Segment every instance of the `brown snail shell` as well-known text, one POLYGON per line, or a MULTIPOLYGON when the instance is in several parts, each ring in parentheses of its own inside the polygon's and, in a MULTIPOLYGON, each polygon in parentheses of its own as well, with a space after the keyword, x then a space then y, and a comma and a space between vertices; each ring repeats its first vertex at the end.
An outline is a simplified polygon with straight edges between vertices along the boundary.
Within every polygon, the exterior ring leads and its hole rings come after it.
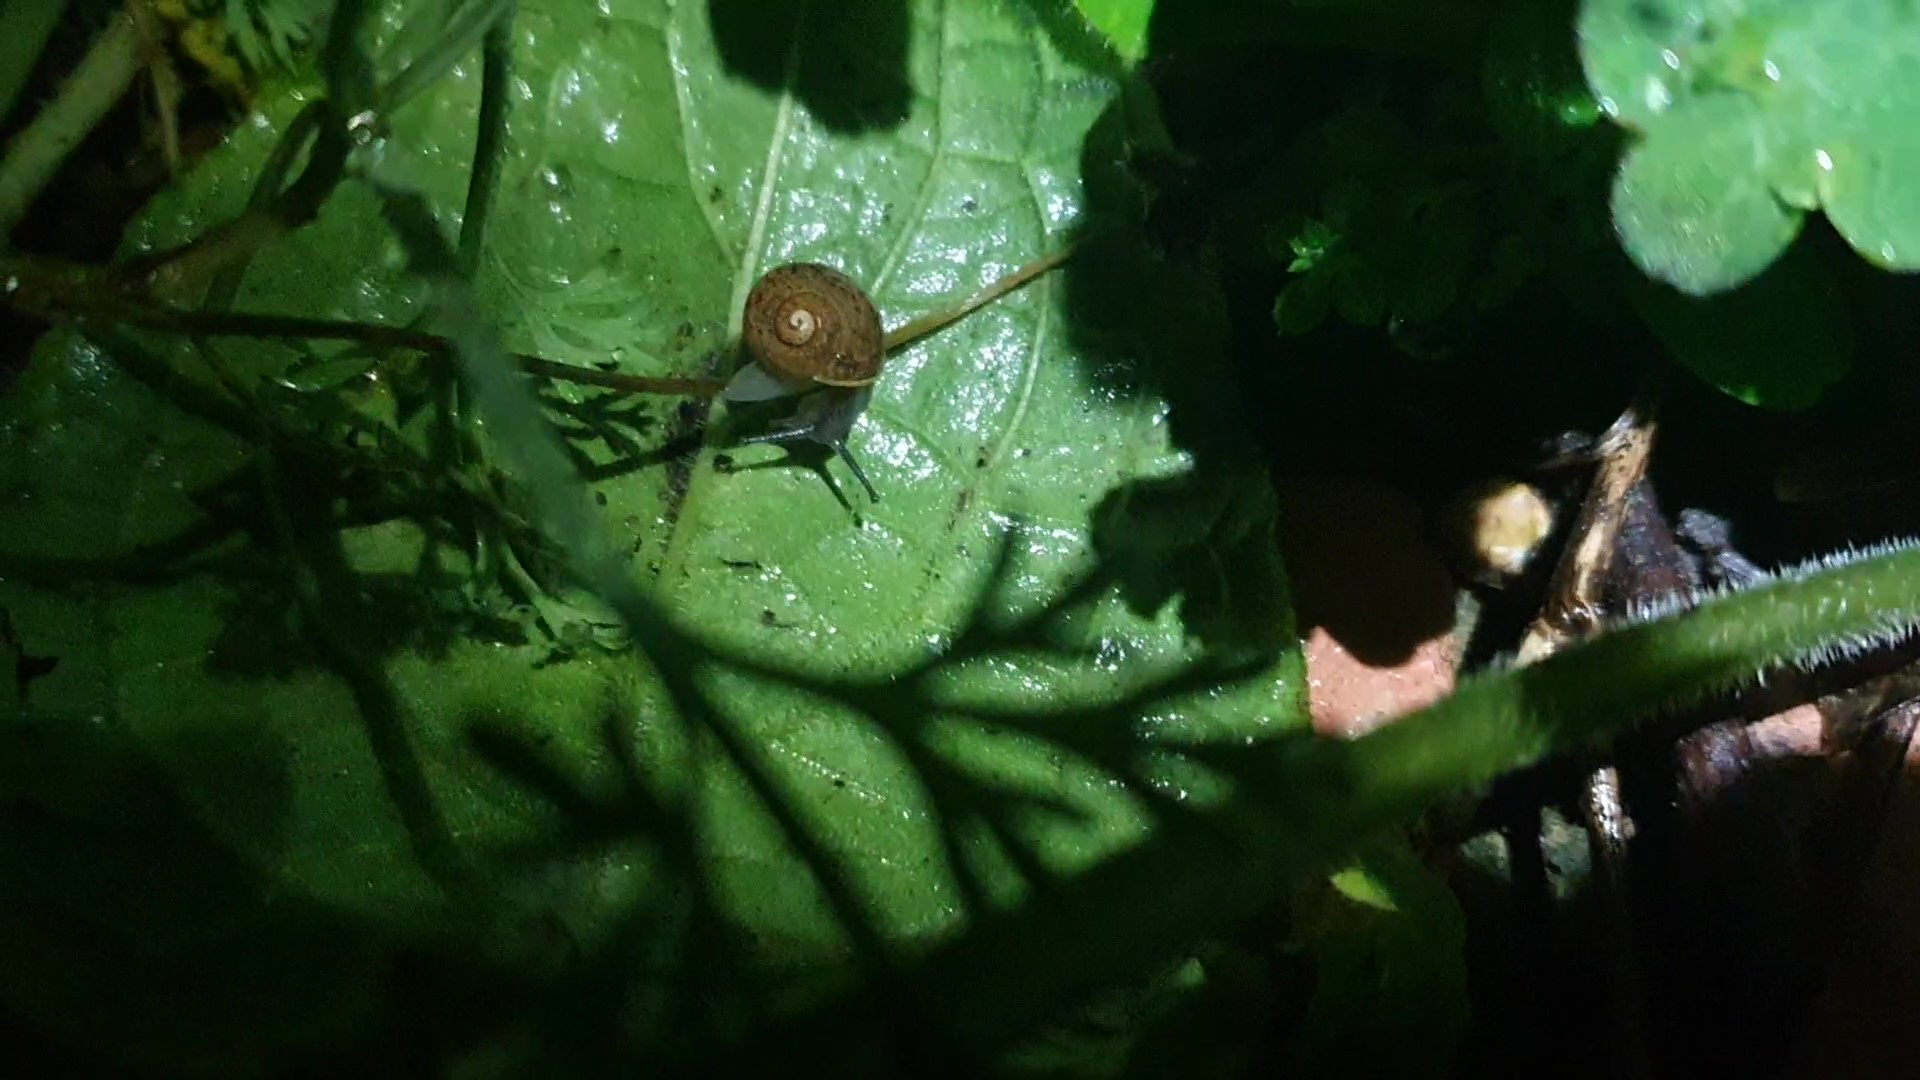
POLYGON ((831 267, 813 263, 791 263, 769 270, 755 285, 745 303, 742 340, 749 356, 776 376, 789 380, 836 387, 864 387, 877 381, 885 356, 885 335, 877 308, 853 280, 831 267))

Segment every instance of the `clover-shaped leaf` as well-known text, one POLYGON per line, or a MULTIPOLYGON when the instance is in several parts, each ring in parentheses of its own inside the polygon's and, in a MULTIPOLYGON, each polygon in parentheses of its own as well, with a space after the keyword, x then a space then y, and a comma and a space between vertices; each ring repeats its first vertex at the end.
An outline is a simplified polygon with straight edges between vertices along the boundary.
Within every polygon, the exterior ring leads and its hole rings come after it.
POLYGON ((1578 29, 1589 86, 1605 111, 1644 140, 1630 151, 1615 185, 1614 215, 1626 251, 1647 274, 1697 296, 1733 288, 1757 276, 1792 241, 1804 210, 1820 207, 1857 252, 1889 270, 1920 270, 1920 183, 1914 171, 1920 148, 1906 120, 1920 96, 1920 15, 1897 0, 1860 0, 1808 5, 1762 0, 1585 0, 1578 29))
POLYGON ((1612 198, 1615 226, 1627 251, 1648 275, 1696 296, 1719 292, 1750 280, 1774 261, 1800 231, 1801 214, 1781 201, 1770 187, 1764 169, 1768 132, 1751 104, 1739 98, 1721 97, 1699 103, 1657 125, 1628 155, 1616 179, 1612 198), (1745 168, 1728 167, 1744 151, 1760 160, 1745 168))

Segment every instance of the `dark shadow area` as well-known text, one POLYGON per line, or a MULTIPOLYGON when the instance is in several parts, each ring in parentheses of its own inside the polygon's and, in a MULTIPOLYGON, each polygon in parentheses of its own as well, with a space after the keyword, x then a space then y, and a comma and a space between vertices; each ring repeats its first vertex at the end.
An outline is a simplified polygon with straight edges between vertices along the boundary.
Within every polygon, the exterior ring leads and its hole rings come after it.
POLYGON ((712 28, 723 61, 731 71, 774 95, 790 89, 814 117, 831 130, 845 134, 893 127, 906 120, 914 94, 907 73, 913 17, 905 0, 846 0, 772 4, 757 0, 707 0, 712 28))
MULTIPOLYGON (((1153 611, 1179 596, 1190 625, 1204 628, 1214 574, 1191 523, 1208 515, 1197 497, 1163 518, 1170 488, 1203 491, 1232 477, 1250 452, 1281 479, 1281 535, 1318 566, 1344 555, 1343 575, 1289 581, 1301 634, 1319 626, 1373 664, 1391 664, 1452 619, 1449 582, 1405 561, 1404 517, 1374 514, 1375 500, 1409 502, 1437 534, 1447 502, 1471 482, 1498 475, 1532 478, 1574 504, 1584 488, 1542 468, 1568 433, 1599 433, 1648 385, 1664 386, 1651 477, 1666 514, 1701 509, 1727 522, 1737 551, 1764 568, 1920 530, 1912 416, 1920 404, 1920 379, 1904 345, 1920 333, 1920 282, 1871 267, 1814 216, 1792 255, 1841 288, 1856 345, 1852 371, 1813 408, 1791 413, 1748 406, 1694 377, 1627 302, 1634 271, 1613 237, 1607 197, 1624 141, 1606 124, 1582 129, 1501 111, 1500 92, 1552 100, 1534 76, 1580 72, 1569 27, 1578 5, 1472 5, 1490 21, 1433 28, 1430 49, 1397 29, 1419 21, 1416 8, 1365 31, 1336 26, 1342 5, 1317 6, 1288 33, 1236 33, 1262 20, 1253 5, 1161 2, 1143 78, 1155 88, 1173 148, 1156 147, 1120 108, 1101 119, 1083 157, 1095 246, 1066 270, 1076 340, 1094 354, 1154 357, 1112 384, 1165 398, 1174 441, 1194 456, 1191 477, 1127 487, 1102 507, 1101 555, 1135 611, 1153 611), (1376 264, 1418 271, 1364 290, 1338 278, 1310 330, 1288 329, 1282 296, 1304 279, 1298 240, 1339 213, 1343 202, 1393 226, 1384 234, 1342 233, 1376 264), (1466 234, 1469 260, 1447 272, 1490 282, 1500 261, 1517 254, 1530 267, 1469 318, 1421 317, 1443 264, 1432 236, 1466 234), (1116 346, 1130 326, 1166 326, 1165 347, 1116 346), (1562 32, 1527 43, 1536 20, 1560 20, 1562 32), (1190 283, 1218 277, 1223 295, 1202 299, 1190 283), (1231 369, 1204 368, 1202 358, 1223 347, 1231 369), (1394 540, 1367 534, 1389 519, 1394 540)), ((1712 877, 1714 892, 1651 891, 1667 908, 1643 911, 1642 1012, 1663 1061, 1776 1066, 1813 995, 1832 935, 1802 928, 1817 916, 1778 842, 1742 862, 1714 830, 1698 828, 1645 856, 1645 876, 1712 877), (1733 1027, 1764 1015, 1775 1037, 1737 1045, 1733 1027), (1735 955, 1743 934, 1780 937, 1735 955)), ((1553 805, 1577 823, 1572 797, 1595 758, 1554 762, 1502 786, 1495 798, 1516 846, 1535 845, 1511 884, 1469 909, 1476 1015, 1461 1073, 1606 1072, 1615 1018, 1605 911, 1597 896, 1550 897, 1538 853, 1540 808, 1553 805)), ((1512 648, 1541 595, 1545 570, 1484 601, 1498 610, 1470 657, 1481 664, 1512 648)), ((1812 799, 1819 765, 1757 766, 1744 800, 1812 799)), ((1675 739, 1716 717, 1702 708, 1646 737, 1631 760, 1642 778, 1671 775, 1675 739)), ((1657 834, 1671 801, 1640 793, 1657 834)), ((1858 668, 1830 673, 1838 686, 1861 677, 1858 668)))
POLYGON ((224 835, 209 831, 200 808, 177 795, 175 777, 137 750, 128 732, 76 715, 12 720, 0 736, 0 938, 5 939, 4 1002, 17 1032, 107 1064, 159 1076, 186 1066, 220 1072, 261 1065, 283 1067, 368 1025, 386 974, 378 932, 346 914, 291 898, 257 868, 273 861, 288 814, 283 748, 266 741, 167 748, 169 765, 207 770, 196 782, 217 787, 232 817, 224 835), (243 854, 233 846, 236 826, 252 850, 243 854))
MULTIPOLYGON (((426 657, 443 657, 456 642, 473 639, 523 645, 532 634, 528 624, 460 602, 459 594, 469 577, 432 569, 415 574, 358 574, 353 578, 359 591, 353 602, 340 607, 340 629, 373 655, 388 656, 413 650, 426 657)), ((277 554, 259 553, 227 579, 243 586, 222 601, 224 626, 207 659, 208 671, 230 678, 283 677, 325 666, 324 657, 311 641, 293 584, 286 582, 283 562, 277 554)))
POLYGON ((715 471, 724 474, 786 469, 797 467, 813 472, 856 525, 861 519, 861 506, 867 503, 867 497, 854 485, 850 476, 845 482, 835 473, 836 469, 845 470, 831 447, 815 442, 797 440, 776 444, 782 452, 780 456, 743 464, 734 460, 731 454, 717 454, 713 462, 715 471))
MULTIPOLYGON (((1676 718, 1623 743, 1620 754, 1634 804, 1649 809, 1640 816, 1632 915, 1639 929, 1649 1037, 1661 1052, 1662 1075, 1683 1075, 1709 1064, 1761 1075, 1830 1074, 1832 1063, 1801 1058, 1814 1032, 1834 1022, 1834 1004, 1824 1000, 1835 983, 1860 975, 1860 956, 1847 954, 1848 944, 1888 936, 1886 895, 1870 895, 1874 877, 1905 876, 1897 908, 1910 911, 1914 892, 1904 856, 1883 846, 1902 797, 1911 802, 1908 757, 1915 719, 1912 702, 1867 706, 1856 724, 1834 720, 1864 706, 1847 702, 1876 679, 1898 677, 1909 683, 1920 646, 1911 645, 1806 675, 1789 675, 1747 699, 1731 717, 1725 707, 1703 710, 1707 725, 1676 718), (1821 701, 1824 715, 1783 710, 1809 698, 1821 701)), ((1865 967, 1903 966, 1909 953, 1891 948, 1865 967)))
POLYGON ((1302 627, 1323 629, 1359 662, 1383 668, 1406 662, 1422 644, 1448 632, 1456 620, 1456 583, 1446 564, 1428 545, 1426 516, 1415 501, 1389 487, 1346 479, 1331 481, 1311 476, 1279 479, 1278 547, 1287 568, 1295 618, 1302 627))
POLYGON ((610 476, 637 469, 630 462, 656 453, 662 428, 660 403, 646 398, 613 392, 587 394, 579 400, 569 400, 548 383, 539 385, 536 394, 578 469, 599 470, 610 476), (587 448, 596 446, 603 452, 590 456, 587 448), (608 459, 604 464, 594 458, 608 459))
MULTIPOLYGON (((370 659, 380 640, 351 615, 367 584, 343 569, 324 529, 304 546, 324 588, 323 627, 235 625, 240 636, 313 638, 314 659, 346 680, 417 860, 447 891, 447 911, 395 912, 407 933, 289 896, 268 872, 291 821, 284 746, 211 734, 204 747, 170 747, 165 760, 197 771, 182 778, 150 764, 129 732, 79 718, 45 717, 10 727, 0 765, 0 858, 9 864, 0 911, 10 946, 16 1044, 90 1047, 139 1072, 307 1076, 347 1070, 428 1070, 490 1054, 583 1075, 619 1061, 657 1073, 712 1075, 716 1053, 771 1066, 801 1051, 860 1076, 906 1068, 974 1076, 1015 1031, 1019 1001, 972 1038, 950 997, 1003 970, 1007 949, 1056 948, 1067 976, 1091 944, 1101 970, 1131 976, 1137 960, 1121 943, 1086 943, 1002 909, 995 938, 955 942, 940 975, 894 953, 811 800, 845 793, 848 776, 810 776, 801 790, 744 721, 692 698, 678 703, 713 769, 741 783, 818 890, 852 951, 817 957, 729 922, 700 830, 639 760, 631 711, 610 707, 589 758, 556 752, 551 735, 517 716, 473 716, 466 748, 532 802, 544 827, 490 850, 455 844, 389 683, 370 659), (552 885, 609 856, 645 862, 646 888, 580 937, 561 914, 577 904, 552 885), (794 980, 831 990, 827 1012, 795 1011, 767 993, 794 980), (837 989, 851 972, 862 976, 851 996, 837 989)), ((1151 773, 1134 728, 1140 717, 1264 672, 1258 658, 1237 668, 1201 664, 1118 700, 1083 706, 953 701, 941 688, 949 664, 1011 659, 1089 663, 1083 636, 1063 631, 1112 587, 1096 575, 1053 606, 996 626, 974 617, 946 654, 895 676, 860 683, 773 668, 757 674, 856 707, 925 784, 949 869, 971 911, 998 910, 987 883, 1011 869, 1030 889, 1097 912, 1117 880, 1142 898, 1157 893, 1211 828, 1151 773), (1061 880, 1030 845, 1037 820, 1083 823, 1084 809, 1049 788, 956 757, 926 722, 936 712, 1106 771, 1183 829, 1119 877, 1061 880)), ((1017 534, 1009 533, 979 603, 985 611, 1007 574, 1017 534)), ((1066 987, 1033 986, 1017 996, 1065 1000, 1066 987)), ((251 591, 293 610, 294 602, 259 579, 251 591)), ((1097 986, 1098 972, 1070 974, 1072 985, 1097 986)))

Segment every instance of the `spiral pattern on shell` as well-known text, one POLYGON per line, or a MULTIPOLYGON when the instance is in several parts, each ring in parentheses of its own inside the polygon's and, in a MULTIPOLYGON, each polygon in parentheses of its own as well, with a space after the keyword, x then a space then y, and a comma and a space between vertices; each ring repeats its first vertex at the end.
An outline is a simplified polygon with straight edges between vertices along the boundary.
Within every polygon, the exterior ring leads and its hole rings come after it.
POLYGON ((771 269, 758 281, 746 300, 742 336, 747 353, 765 368, 787 379, 844 387, 866 386, 877 380, 884 358, 884 333, 878 311, 867 296, 849 277, 830 267, 812 263, 793 263, 771 269))

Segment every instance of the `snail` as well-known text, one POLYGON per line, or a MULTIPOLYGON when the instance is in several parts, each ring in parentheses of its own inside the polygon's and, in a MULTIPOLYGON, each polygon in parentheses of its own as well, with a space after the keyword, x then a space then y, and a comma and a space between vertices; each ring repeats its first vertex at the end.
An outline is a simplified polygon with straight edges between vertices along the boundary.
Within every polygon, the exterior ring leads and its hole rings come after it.
POLYGON ((875 503, 880 496, 846 445, 853 428, 868 405, 887 356, 943 328, 1066 261, 1070 248, 1022 266, 952 308, 915 318, 892 331, 884 331, 878 309, 856 282, 839 270, 819 263, 797 262, 772 268, 756 282, 745 301, 740 345, 749 360, 721 392, 728 402, 754 402, 798 398, 798 408, 774 430, 741 439, 743 444, 809 441, 828 446, 844 463, 875 503))
POLYGON ((769 271, 754 286, 745 302, 741 346, 751 361, 728 384, 722 396, 731 403, 802 397, 799 409, 778 429, 742 439, 741 443, 780 443, 802 438, 830 446, 876 503, 879 495, 845 444, 854 424, 864 411, 885 360, 886 338, 877 308, 855 282, 837 270, 818 263, 785 264, 769 271))

